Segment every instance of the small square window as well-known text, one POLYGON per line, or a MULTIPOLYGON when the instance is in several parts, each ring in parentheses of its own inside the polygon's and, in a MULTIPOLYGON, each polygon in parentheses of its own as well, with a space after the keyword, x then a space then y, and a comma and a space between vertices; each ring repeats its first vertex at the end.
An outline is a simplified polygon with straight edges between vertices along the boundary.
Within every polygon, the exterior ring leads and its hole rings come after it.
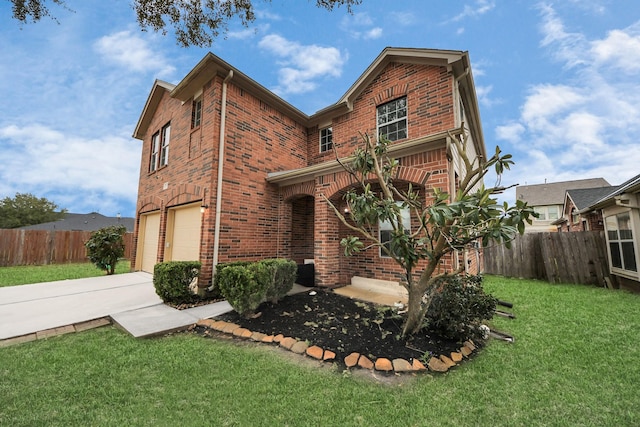
POLYGON ((328 127, 328 128, 321 129, 320 134, 320 152, 326 152, 332 149, 333 146, 332 141, 332 127, 328 127))

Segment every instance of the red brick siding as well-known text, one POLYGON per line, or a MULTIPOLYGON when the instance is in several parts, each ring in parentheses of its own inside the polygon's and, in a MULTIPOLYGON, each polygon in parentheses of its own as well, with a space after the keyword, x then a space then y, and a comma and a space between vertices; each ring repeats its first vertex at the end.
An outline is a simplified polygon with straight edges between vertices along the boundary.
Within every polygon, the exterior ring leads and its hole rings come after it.
MULTIPOLYGON (((332 124, 334 144, 340 156, 346 156, 362 145, 359 133, 368 133, 372 138, 376 138, 376 107, 403 96, 407 96, 408 120, 408 140, 452 129, 455 125, 453 87, 453 77, 442 67, 408 64, 391 63, 385 69, 353 102, 353 111, 334 119, 332 124)), ((319 130, 316 128, 309 132, 309 164, 315 164, 334 159, 335 153, 319 153, 319 130)))
MULTIPOLYGON (((281 188, 266 181, 267 173, 291 170, 335 159, 334 152, 319 154, 319 131, 317 127, 309 129, 235 85, 232 78, 228 83, 223 191, 222 195, 219 262, 243 259, 250 260, 276 256, 291 258, 301 263, 305 258, 315 258, 317 285, 330 286, 347 283, 354 274, 398 281, 401 271, 391 259, 380 257, 377 248, 355 257, 346 258, 339 243, 348 233, 321 195, 336 199, 353 183, 345 172, 321 176, 312 181, 281 188)), ((143 142, 138 205, 138 214, 160 209, 161 221, 158 261, 163 260, 167 208, 200 200, 208 207, 203 215, 200 257, 203 264, 200 286, 208 286, 212 276, 215 222, 219 131, 221 108, 222 78, 217 76, 204 86, 202 124, 198 129, 191 130, 191 102, 184 103, 165 94, 156 111, 143 142), (172 131, 168 165, 151 174, 147 174, 152 134, 171 121, 172 131)), ((409 140, 450 129, 455 126, 452 76, 442 67, 407 64, 391 64, 355 99, 353 111, 332 120, 333 140, 341 156, 350 155, 361 143, 359 131, 376 135, 376 105, 407 95, 409 140)), ((431 148, 425 152, 401 158, 398 181, 413 182, 416 189, 424 186, 426 202, 431 188, 449 189, 449 165, 444 148, 431 148)), ((443 269, 452 269, 452 261, 450 257, 443 264, 443 269)))

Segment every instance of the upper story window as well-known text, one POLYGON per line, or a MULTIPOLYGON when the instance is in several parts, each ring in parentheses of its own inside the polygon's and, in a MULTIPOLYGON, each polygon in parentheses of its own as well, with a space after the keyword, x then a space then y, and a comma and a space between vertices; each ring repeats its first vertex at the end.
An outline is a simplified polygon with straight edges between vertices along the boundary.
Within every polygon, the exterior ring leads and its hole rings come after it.
POLYGON ((612 268, 617 268, 633 272, 637 272, 636 258, 631 220, 629 211, 615 215, 612 215, 605 218, 605 222, 607 233, 607 239, 609 244, 610 258, 612 268))
POLYGON ((407 101, 406 97, 400 98, 377 107, 377 135, 383 135, 391 141, 407 138, 407 101))
POLYGON ((149 167, 149 172, 152 172, 156 170, 158 166, 158 159, 160 147, 160 133, 158 132, 152 136, 151 145, 151 153, 149 167))
POLYGON ((539 214, 539 218, 534 218, 534 221, 545 221, 549 220, 551 221, 555 220, 559 218, 559 206, 555 205, 551 205, 547 206, 535 206, 533 211, 539 214))
POLYGON ((320 152, 326 152, 331 150, 333 146, 332 141, 332 127, 328 127, 328 128, 321 129, 320 134, 320 152))
POLYGON ((191 128, 193 129, 198 127, 201 125, 202 113, 202 96, 198 96, 200 97, 195 98, 192 105, 192 115, 191 128))
MULTIPOLYGON (((391 222, 387 221, 379 221, 379 234, 380 242, 384 244, 387 249, 392 250, 391 244, 393 229, 391 222)), ((402 208, 401 206, 400 211, 401 215, 402 223, 405 233, 409 233, 411 228, 411 222, 410 211, 408 207, 402 208)), ((380 256, 383 257, 389 257, 384 250, 380 247, 380 256)))
POLYGON ((167 124, 158 132, 153 135, 151 141, 151 153, 149 167, 149 172, 153 172, 159 168, 168 164, 168 157, 170 138, 170 124, 167 124))

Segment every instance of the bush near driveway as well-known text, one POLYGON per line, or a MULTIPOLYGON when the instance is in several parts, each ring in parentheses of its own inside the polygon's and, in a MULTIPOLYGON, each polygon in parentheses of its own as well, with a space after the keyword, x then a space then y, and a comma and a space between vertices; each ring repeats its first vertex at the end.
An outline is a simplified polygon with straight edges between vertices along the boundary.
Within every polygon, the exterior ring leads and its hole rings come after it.
POLYGON ((156 264, 154 267, 153 281, 156 292, 165 303, 176 304, 181 304, 191 302, 198 297, 191 291, 191 285, 198 276, 200 272, 201 264, 199 261, 171 261, 156 264))
POLYGON ((294 261, 282 259, 268 259, 256 262, 238 262, 218 265, 214 286, 218 288, 223 296, 235 311, 246 317, 251 316, 262 302, 269 300, 275 303, 282 298, 292 289, 297 274, 297 265, 294 261))

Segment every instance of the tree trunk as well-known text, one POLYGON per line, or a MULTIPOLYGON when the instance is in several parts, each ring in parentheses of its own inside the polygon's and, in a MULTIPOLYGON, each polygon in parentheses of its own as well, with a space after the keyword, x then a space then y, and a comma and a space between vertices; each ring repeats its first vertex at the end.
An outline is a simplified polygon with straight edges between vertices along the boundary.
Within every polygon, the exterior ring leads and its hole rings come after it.
POLYGON ((408 288, 408 309, 404 324, 402 334, 404 338, 414 333, 420 329, 424 315, 422 312, 422 297, 423 293, 419 283, 412 283, 408 288))

